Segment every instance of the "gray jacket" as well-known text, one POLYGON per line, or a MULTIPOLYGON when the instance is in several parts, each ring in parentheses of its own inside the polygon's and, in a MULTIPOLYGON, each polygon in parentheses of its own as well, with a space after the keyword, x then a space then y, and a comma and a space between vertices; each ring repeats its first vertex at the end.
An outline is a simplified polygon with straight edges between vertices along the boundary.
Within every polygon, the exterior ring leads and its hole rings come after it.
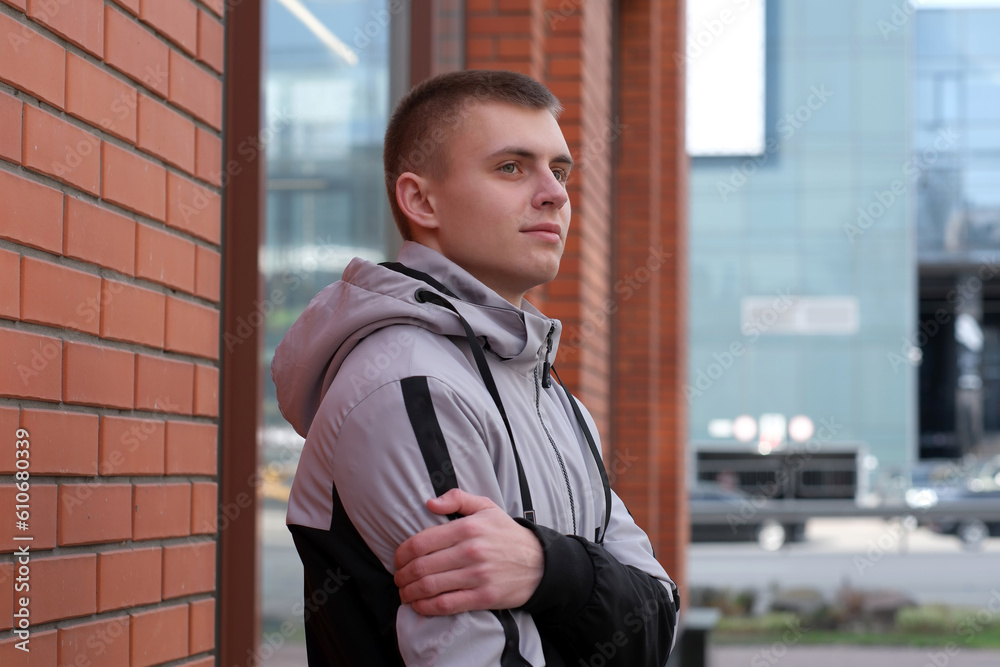
MULTIPOLYGON (((557 352, 561 326, 524 301, 520 311, 435 250, 407 241, 398 262, 434 277, 458 298, 445 296, 472 328, 483 347, 511 426, 536 516, 525 522, 515 456, 503 419, 478 370, 461 319, 446 307, 417 298, 419 291, 441 292, 417 279, 360 259, 352 260, 340 280, 318 293, 278 346, 271 367, 282 414, 306 440, 290 495, 287 520, 306 570, 305 615, 310 664, 387 664, 459 666, 590 664, 589 657, 603 656, 602 665, 662 665, 674 642, 677 617, 676 587, 654 557, 650 543, 614 492, 608 526, 602 475, 563 388, 545 378, 557 352), (546 549, 545 573, 540 588, 525 607, 504 612, 474 612, 442 617, 423 617, 401 603, 392 581, 394 552, 403 541, 421 530, 449 520, 426 510, 425 501, 439 493, 445 480, 471 493, 488 497, 536 533, 546 549)), ((583 417, 594 435, 596 426, 584 408, 583 417)))

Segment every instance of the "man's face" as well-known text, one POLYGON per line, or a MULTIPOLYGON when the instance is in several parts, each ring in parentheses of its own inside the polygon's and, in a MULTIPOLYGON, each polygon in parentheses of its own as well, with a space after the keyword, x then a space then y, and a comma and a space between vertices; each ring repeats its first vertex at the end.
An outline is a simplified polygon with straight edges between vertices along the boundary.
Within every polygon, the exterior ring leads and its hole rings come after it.
POLYGON ((465 269, 510 302, 519 305, 524 291, 555 278, 557 274, 570 222, 571 210, 566 189, 566 180, 572 165, 568 147, 555 118, 546 110, 536 110, 500 103, 476 104, 447 144, 447 172, 440 179, 428 178, 428 196, 438 227, 435 237, 440 252, 465 269))

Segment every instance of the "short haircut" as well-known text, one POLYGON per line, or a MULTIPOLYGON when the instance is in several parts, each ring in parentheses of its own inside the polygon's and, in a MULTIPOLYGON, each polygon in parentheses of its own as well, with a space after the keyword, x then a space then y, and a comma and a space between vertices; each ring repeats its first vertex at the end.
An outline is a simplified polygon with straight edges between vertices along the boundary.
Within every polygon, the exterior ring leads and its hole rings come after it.
POLYGON ((530 109, 546 109, 557 119, 563 109, 557 98, 545 86, 529 76, 510 71, 490 70, 465 70, 435 76, 415 86, 400 100, 391 117, 385 135, 383 157, 386 190, 395 222, 404 239, 411 239, 408 220, 399 207, 395 193, 396 183, 400 175, 408 171, 436 178, 447 176, 447 141, 468 115, 475 104, 493 102, 510 104, 530 109))

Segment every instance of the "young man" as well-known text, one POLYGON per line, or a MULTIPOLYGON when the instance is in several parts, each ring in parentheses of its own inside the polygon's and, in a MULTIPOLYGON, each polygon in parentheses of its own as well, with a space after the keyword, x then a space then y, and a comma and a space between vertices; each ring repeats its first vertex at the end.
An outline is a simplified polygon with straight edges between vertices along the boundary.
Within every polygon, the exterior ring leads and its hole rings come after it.
POLYGON ((509 72, 467 71, 439 76, 416 87, 399 103, 387 129, 384 156, 387 189, 394 216, 405 241, 397 262, 378 266, 355 258, 338 281, 316 296, 276 350, 272 368, 282 414, 307 439, 290 496, 287 521, 305 568, 305 622, 310 665, 423 665, 471 667, 614 665, 662 667, 674 643, 678 605, 676 587, 654 557, 648 539, 607 484, 593 419, 550 375, 561 327, 522 299, 525 291, 556 276, 571 220, 566 184, 573 163, 556 119, 561 107, 549 90, 529 77, 509 72))

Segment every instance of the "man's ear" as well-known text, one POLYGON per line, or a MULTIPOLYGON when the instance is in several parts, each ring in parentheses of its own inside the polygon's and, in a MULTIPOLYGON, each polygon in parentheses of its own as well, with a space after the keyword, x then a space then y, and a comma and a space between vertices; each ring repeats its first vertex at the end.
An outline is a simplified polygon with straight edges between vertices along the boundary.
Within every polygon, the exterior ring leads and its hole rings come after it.
POLYGON ((437 229, 439 225, 434 207, 429 194, 429 181, 425 178, 412 172, 405 172, 398 177, 396 184, 396 198, 400 209, 403 213, 418 229, 411 229, 411 233, 426 230, 437 229))

